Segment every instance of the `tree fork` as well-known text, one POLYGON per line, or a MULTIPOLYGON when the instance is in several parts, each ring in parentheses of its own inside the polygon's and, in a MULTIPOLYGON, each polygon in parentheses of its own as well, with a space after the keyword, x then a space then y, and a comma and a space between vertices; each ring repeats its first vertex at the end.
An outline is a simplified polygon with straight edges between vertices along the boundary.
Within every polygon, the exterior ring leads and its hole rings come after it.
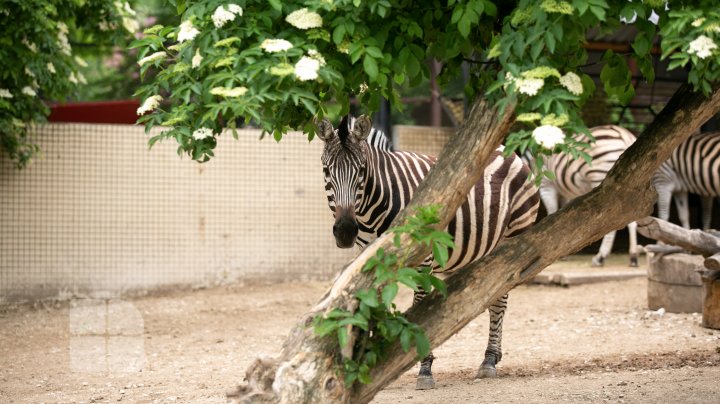
MULTIPOLYGON (((647 215, 655 195, 650 185, 651 176, 677 145, 720 109, 720 86, 714 87, 710 99, 692 92, 684 85, 637 141, 623 155, 601 186, 545 219, 523 234, 504 241, 489 255, 459 270, 448 279, 449 297, 445 300, 433 294, 408 312, 409 318, 424 328, 433 346, 439 345, 487 308, 494 299, 536 274, 559 257, 576 251, 609 231, 623 227, 628 222, 647 215), (606 208, 598 213, 598 207, 606 208)), ((248 369, 247 382, 234 397, 241 402, 342 402, 365 403, 416 361, 414 352, 404 353, 397 345, 388 353, 388 359, 378 364, 372 373, 373 383, 346 390, 335 366, 340 350, 333 339, 316 337, 310 325, 313 317, 334 307, 347 308, 357 290, 370 285, 370 278, 360 271, 364 263, 380 246, 391 250, 392 242, 390 235, 378 239, 346 268, 320 302, 293 330, 285 343, 280 358, 272 361, 257 361, 248 369)), ((438 227, 445 227, 470 188, 481 176, 488 157, 500 142, 512 122, 509 108, 503 120, 497 120, 495 114, 483 100, 474 105, 467 121, 443 151, 435 167, 421 186, 409 206, 440 203, 446 206, 441 212, 442 221, 438 227)), ((415 260, 421 260, 428 252, 415 249, 415 260)), ((395 222, 402 220, 407 213, 401 213, 395 222)))

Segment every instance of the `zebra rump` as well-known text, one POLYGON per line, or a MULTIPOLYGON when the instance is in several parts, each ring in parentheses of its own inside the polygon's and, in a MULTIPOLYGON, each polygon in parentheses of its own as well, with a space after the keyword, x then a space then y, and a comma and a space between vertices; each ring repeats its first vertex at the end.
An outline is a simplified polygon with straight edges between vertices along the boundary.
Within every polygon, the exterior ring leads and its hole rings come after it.
POLYGON ((653 183, 658 193, 658 217, 663 220, 669 220, 670 198, 674 196, 681 224, 686 228, 690 228, 689 221, 687 193, 693 193, 701 196, 703 208, 703 229, 709 229, 711 222, 712 206, 713 198, 720 196, 720 132, 712 132, 691 135, 674 150, 670 158, 661 165, 653 179, 653 183))

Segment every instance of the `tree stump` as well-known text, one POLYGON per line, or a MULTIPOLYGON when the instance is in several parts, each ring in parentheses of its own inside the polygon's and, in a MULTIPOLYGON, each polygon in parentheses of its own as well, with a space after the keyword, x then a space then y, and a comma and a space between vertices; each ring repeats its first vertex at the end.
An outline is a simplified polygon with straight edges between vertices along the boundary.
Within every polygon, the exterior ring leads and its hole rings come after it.
POLYGON ((720 270, 709 270, 704 272, 702 279, 705 290, 705 298, 703 307, 702 326, 707 328, 720 329, 720 270))
POLYGON ((658 257, 654 254, 648 253, 648 307, 652 310, 663 308, 668 312, 675 313, 683 313, 702 312, 704 296, 703 283, 700 274, 704 269, 702 256, 686 254, 675 254, 658 257))

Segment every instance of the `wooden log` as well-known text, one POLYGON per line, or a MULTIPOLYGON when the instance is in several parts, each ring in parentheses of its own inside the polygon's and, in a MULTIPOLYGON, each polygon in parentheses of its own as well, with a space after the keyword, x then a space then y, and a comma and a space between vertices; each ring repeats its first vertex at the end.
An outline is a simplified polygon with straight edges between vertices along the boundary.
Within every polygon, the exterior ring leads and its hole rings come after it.
POLYGON ((655 244, 652 245, 647 245, 643 247, 644 251, 647 252, 666 255, 669 254, 679 253, 686 252, 685 248, 674 246, 655 244))
POLYGON ((720 252, 720 238, 714 236, 700 230, 688 230, 668 222, 652 217, 647 217, 637 221, 638 226, 637 230, 642 235, 668 244, 672 244, 686 249, 694 253, 707 257, 716 253, 720 252))
POLYGON ((704 262, 704 266, 708 269, 711 270, 720 271, 720 252, 717 253, 707 258, 706 258, 704 262))
POLYGON ((707 328, 720 329, 720 271, 715 270, 711 271, 706 271, 702 278, 705 289, 705 298, 703 308, 702 326, 707 328))

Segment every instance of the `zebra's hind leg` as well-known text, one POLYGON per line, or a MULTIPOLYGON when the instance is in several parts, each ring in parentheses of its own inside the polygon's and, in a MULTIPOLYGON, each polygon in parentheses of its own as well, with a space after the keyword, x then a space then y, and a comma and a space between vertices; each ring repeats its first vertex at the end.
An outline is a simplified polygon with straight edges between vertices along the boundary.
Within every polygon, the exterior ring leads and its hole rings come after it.
MULTIPOLYGON (((433 389, 435 386, 435 382, 432 373, 432 363, 435 358, 431 351, 430 354, 422 360, 418 376, 416 382, 416 390, 422 390, 433 389)), ((413 305, 415 305, 419 302, 426 296, 426 292, 422 289, 420 289, 414 293, 413 301, 413 305)))
POLYGON ((488 345, 485 352, 485 357, 476 375, 476 379, 489 378, 493 378, 497 376, 495 365, 500 362, 502 355, 501 342, 502 344, 502 328, 503 320, 507 304, 508 295, 506 294, 497 300, 489 309, 490 322, 489 323, 489 334, 488 345))
POLYGON ((616 232, 614 231, 606 234, 603 238, 599 252, 592 258, 592 266, 596 267, 603 266, 606 258, 611 252, 615 237, 616 232))

